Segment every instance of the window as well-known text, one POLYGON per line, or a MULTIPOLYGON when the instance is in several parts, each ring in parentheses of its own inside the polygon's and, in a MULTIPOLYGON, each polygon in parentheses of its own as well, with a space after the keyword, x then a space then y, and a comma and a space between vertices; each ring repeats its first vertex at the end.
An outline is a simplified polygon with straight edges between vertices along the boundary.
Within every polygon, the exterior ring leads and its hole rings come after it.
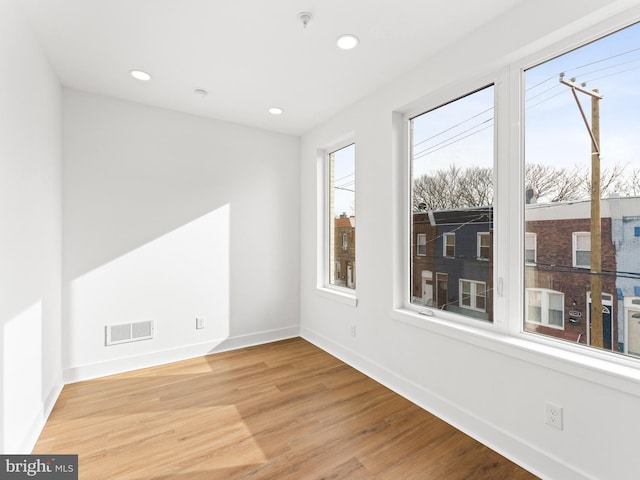
POLYGON ((426 249, 427 243, 426 238, 426 234, 417 234, 417 250, 416 254, 419 256, 426 256, 426 249))
POLYGON ((584 268, 590 268, 591 262, 591 241, 590 232, 574 232, 572 236, 573 240, 572 242, 573 262, 573 267, 584 268))
POLYGON ((480 260, 489 260, 490 256, 491 244, 491 240, 489 232, 481 232, 477 234, 477 258, 480 260))
POLYGON ((535 233, 531 233, 527 232, 525 235, 525 263, 530 264, 535 264, 537 260, 537 236, 535 233))
POLYGON ((628 352, 625 340, 629 335, 623 304, 625 297, 633 295, 640 278, 637 259, 640 255, 640 243, 635 235, 640 224, 640 160, 636 153, 640 147, 640 93, 624 86, 640 84, 640 70, 634 67, 640 42, 640 25, 636 24, 527 69, 524 73, 524 180, 523 184, 524 212, 524 231, 537 233, 537 248, 526 232, 524 253, 527 266, 524 270, 525 330, 621 354, 628 352), (567 321, 564 321, 564 298, 569 299, 567 321), (590 292, 617 292, 613 295, 599 293, 591 298, 590 292))
POLYGON ((564 293, 545 289, 526 289, 526 313, 525 320, 528 322, 547 326, 562 329, 564 328, 564 293))
POLYGON ((329 285, 347 288, 355 290, 355 231, 356 227, 355 206, 355 144, 351 144, 332 151, 328 154, 328 164, 329 230, 328 249, 329 285))
POLYGON ((615 361, 614 355, 640 356, 640 326, 636 332, 624 300, 640 294, 640 155, 640 90, 628 87, 640 84, 640 69, 633 66, 640 61, 640 23, 593 41, 595 32, 611 28, 612 23, 595 27, 583 35, 590 43, 575 49, 575 36, 565 44, 567 53, 551 58, 564 47, 556 44, 534 56, 512 63, 476 85, 466 82, 470 94, 461 96, 460 83, 430 94, 424 108, 405 114, 407 161, 403 166, 403 206, 402 253, 397 255, 398 283, 403 282, 396 316, 416 325, 430 324, 429 317, 472 325, 546 344, 546 336, 559 340, 552 345, 590 356, 615 361), (493 312, 501 312, 500 322, 493 322, 493 312), (474 91, 475 87, 492 82, 496 84, 474 91), (613 298, 609 302, 600 292, 605 292, 613 298), (588 292, 596 292, 589 303, 588 292))
POLYGON ((443 256, 450 258, 455 258, 455 233, 445 233, 443 236, 443 256))
POLYGON ((429 307, 461 317, 492 321, 492 293, 493 272, 491 264, 492 250, 494 173, 494 86, 490 85, 408 119, 409 145, 409 203, 411 211, 411 238, 416 238, 416 250, 410 257, 410 289, 409 302, 421 308, 429 307), (436 271, 436 284, 424 282, 432 273, 436 271))
POLYGON ((460 279, 459 284, 460 298, 459 302, 461 307, 484 312, 486 311, 486 285, 484 282, 480 282, 469 280, 464 280, 460 279))

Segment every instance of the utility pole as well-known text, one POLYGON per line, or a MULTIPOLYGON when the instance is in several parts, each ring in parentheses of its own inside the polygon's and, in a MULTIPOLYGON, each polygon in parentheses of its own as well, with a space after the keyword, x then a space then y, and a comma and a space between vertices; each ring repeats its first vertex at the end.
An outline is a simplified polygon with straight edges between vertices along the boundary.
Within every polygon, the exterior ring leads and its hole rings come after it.
POLYGON ((591 331, 590 338, 592 346, 600 348, 604 347, 602 312, 602 295, 601 274, 602 270, 601 245, 601 215, 600 210, 601 188, 600 183, 601 179, 600 166, 600 136, 599 101, 603 98, 597 89, 589 90, 585 88, 586 84, 579 85, 575 83, 575 79, 565 80, 564 74, 560 74, 560 82, 570 87, 583 119, 591 138, 591 179, 590 248, 590 266, 591 274, 590 278, 591 298, 590 316, 591 322, 591 331), (577 90, 591 96, 591 124, 590 126, 577 96, 577 90))

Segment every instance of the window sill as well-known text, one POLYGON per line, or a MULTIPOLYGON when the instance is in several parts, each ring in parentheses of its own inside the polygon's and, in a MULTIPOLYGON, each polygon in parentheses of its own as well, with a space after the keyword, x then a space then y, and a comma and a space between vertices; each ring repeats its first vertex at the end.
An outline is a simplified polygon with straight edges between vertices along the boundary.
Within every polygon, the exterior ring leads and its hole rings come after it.
POLYGON ((319 287, 315 290, 319 295, 325 298, 355 307, 357 307, 358 301, 357 297, 355 296, 355 292, 353 293, 336 288, 324 287, 319 287))
POLYGON ((482 328, 461 323, 456 323, 437 317, 437 312, 430 311, 434 316, 423 315, 405 308, 391 310, 391 319, 488 350, 509 356, 513 358, 556 371, 640 397, 640 364, 635 360, 622 357, 618 358, 616 354, 596 351, 589 351, 582 347, 547 338, 525 333, 517 336, 506 335, 493 329, 482 328))

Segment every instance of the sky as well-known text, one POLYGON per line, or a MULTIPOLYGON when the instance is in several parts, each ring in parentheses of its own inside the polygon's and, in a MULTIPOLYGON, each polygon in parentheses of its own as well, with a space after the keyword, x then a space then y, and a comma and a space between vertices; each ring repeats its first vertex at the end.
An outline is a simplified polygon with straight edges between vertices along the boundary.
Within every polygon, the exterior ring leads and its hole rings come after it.
MULTIPOLYGON (((559 82, 560 72, 566 72, 566 78, 575 77, 577 83, 587 82, 586 89, 598 89, 603 96, 600 105, 601 165, 603 170, 617 164, 625 165, 625 175, 630 175, 634 168, 640 168, 640 57, 640 25, 635 25, 525 71, 525 162, 572 168, 577 165, 590 171, 591 153, 591 139, 570 89, 559 82)), ((493 166, 493 120, 494 88, 489 87, 414 118, 414 152, 413 177, 443 168, 453 163, 462 168, 473 165, 487 167, 493 166)), ((591 117, 591 101, 588 95, 577 93, 589 121, 591 117)))
POLYGON ((333 153, 334 157, 334 214, 337 217, 344 213, 350 216, 355 215, 355 144, 352 144, 333 153))
MULTIPOLYGON (((589 167, 591 156, 591 144, 590 137, 570 88, 559 83, 559 76, 562 71, 568 79, 574 78, 577 84, 585 83, 588 90, 598 89, 603 98, 600 102, 600 129, 601 165, 603 169, 618 164, 625 165, 627 175, 635 168, 640 168, 640 76, 640 25, 634 25, 526 71, 526 106, 525 117, 527 162, 549 164, 571 168, 577 164, 589 167)), ((591 121, 591 97, 578 91, 578 96, 589 121, 591 121)))

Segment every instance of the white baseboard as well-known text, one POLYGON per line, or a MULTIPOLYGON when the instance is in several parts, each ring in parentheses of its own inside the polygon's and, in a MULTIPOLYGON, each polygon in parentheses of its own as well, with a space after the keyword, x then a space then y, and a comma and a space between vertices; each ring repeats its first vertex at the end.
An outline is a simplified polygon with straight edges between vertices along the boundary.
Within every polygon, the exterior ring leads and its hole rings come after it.
POLYGON ((559 460, 531 445, 524 440, 484 420, 473 413, 452 403, 435 392, 425 387, 400 376, 385 367, 314 331, 305 327, 301 327, 300 336, 407 399, 426 410, 505 457, 541 478, 563 480, 585 480, 593 478, 576 468, 566 465, 559 460))
POLYGON ((24 454, 32 452, 51 412, 62 390, 63 386, 62 380, 60 377, 53 388, 49 391, 40 408, 34 415, 31 422, 24 430, 24 437, 14 445, 5 445, 5 454, 24 454))
POLYGON ((67 368, 63 372, 64 383, 72 383, 140 369, 189 359, 211 354, 262 344, 299 336, 299 329, 297 325, 280 329, 232 337, 204 343, 184 346, 172 349, 153 352, 141 355, 116 359, 105 362, 67 368))

